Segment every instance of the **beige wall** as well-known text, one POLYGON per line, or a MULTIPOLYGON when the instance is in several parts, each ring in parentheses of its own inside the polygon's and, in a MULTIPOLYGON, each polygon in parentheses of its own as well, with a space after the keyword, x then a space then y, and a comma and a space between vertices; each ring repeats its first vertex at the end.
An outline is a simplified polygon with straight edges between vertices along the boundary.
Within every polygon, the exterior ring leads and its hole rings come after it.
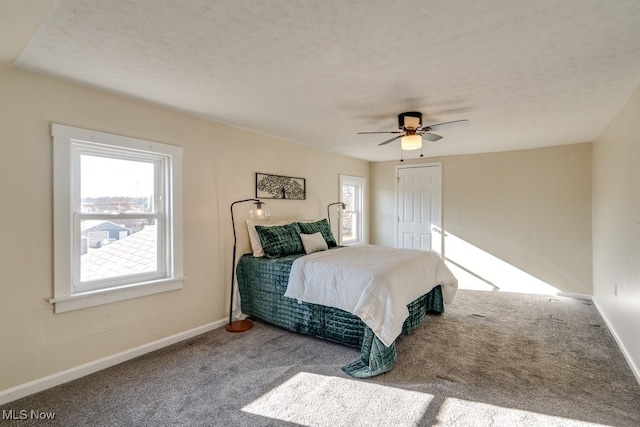
MULTIPOLYGON (((254 196, 254 172, 265 172, 307 178, 307 201, 275 201, 270 203, 274 218, 318 218, 326 216, 326 204, 337 200, 339 173, 369 177, 369 166, 367 162, 334 155, 214 123, 128 98, 14 69, 0 70, 0 201, 0 286, 2 293, 0 304, 0 391, 176 334, 221 320, 227 316, 232 240, 229 207, 232 201, 254 196), (47 299, 52 297, 52 147, 50 128, 52 122, 177 145, 184 147, 184 253, 186 282, 182 290, 55 315, 47 299)), ((236 205, 236 220, 241 224, 248 206, 236 205)), ((246 229, 240 229, 240 238, 246 241, 246 229)))
MULTIPOLYGON (((512 267, 566 293, 592 295, 591 254, 591 143, 548 148, 484 154, 451 156, 413 161, 375 163, 371 165, 372 221, 370 228, 372 244, 394 246, 395 167, 404 164, 441 162, 443 177, 443 226, 448 236, 445 240, 445 255, 496 287, 503 288, 499 278, 490 277, 492 272, 478 272, 474 262, 481 256, 495 258, 504 262, 503 266, 512 267), (466 259, 461 253, 462 244, 472 253, 466 259)), ((510 286, 514 283, 503 283, 510 286)))
POLYGON ((637 377, 640 382, 640 164, 640 87, 635 90, 627 103, 594 143, 593 166, 593 243, 594 299, 621 346, 637 377), (617 283, 617 296, 614 290, 617 283))

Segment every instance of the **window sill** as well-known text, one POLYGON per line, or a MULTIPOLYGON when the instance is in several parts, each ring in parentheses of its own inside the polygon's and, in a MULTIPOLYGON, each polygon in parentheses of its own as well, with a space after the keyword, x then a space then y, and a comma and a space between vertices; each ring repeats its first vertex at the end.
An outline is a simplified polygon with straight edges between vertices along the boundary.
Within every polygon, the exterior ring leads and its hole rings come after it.
POLYGON ((360 241, 347 241, 349 242, 344 242, 340 244, 343 246, 359 246, 364 245, 367 243, 360 241))
POLYGON ((54 312, 57 314, 124 300, 176 290, 182 288, 184 278, 173 278, 118 287, 78 293, 71 295, 47 300, 54 305, 54 312))

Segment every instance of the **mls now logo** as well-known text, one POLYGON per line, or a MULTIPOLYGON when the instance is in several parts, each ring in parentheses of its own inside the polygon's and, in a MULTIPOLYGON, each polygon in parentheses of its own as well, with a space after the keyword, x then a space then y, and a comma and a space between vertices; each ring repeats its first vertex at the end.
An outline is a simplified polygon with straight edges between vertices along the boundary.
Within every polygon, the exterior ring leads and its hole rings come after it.
POLYGON ((2 410, 2 420, 53 420, 56 415, 54 412, 48 412, 36 410, 2 410))

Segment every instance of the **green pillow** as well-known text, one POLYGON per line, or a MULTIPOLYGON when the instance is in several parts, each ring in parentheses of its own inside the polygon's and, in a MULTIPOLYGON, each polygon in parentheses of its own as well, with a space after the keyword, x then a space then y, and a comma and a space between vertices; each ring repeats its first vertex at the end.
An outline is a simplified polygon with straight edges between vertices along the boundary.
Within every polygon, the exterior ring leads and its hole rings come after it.
POLYGON ((268 227, 256 225, 255 228, 258 235, 266 257, 269 258, 275 258, 287 255, 299 253, 305 253, 300 236, 301 231, 297 223, 280 226, 272 226, 268 227))
POLYGON ((299 222, 297 223, 302 233, 307 234, 312 234, 320 232, 327 243, 328 247, 333 247, 337 246, 336 241, 332 234, 331 229, 327 220, 323 219, 316 222, 307 223, 309 222, 299 222))

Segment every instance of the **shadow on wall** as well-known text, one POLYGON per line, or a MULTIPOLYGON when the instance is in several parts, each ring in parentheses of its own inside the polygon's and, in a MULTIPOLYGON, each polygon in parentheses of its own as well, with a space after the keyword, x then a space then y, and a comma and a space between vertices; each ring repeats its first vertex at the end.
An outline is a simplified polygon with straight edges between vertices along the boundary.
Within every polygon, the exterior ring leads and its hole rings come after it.
POLYGON ((463 240, 447 231, 446 236, 446 245, 445 260, 447 265, 458 280, 460 289, 541 294, 556 294, 560 291, 551 285, 463 240))

